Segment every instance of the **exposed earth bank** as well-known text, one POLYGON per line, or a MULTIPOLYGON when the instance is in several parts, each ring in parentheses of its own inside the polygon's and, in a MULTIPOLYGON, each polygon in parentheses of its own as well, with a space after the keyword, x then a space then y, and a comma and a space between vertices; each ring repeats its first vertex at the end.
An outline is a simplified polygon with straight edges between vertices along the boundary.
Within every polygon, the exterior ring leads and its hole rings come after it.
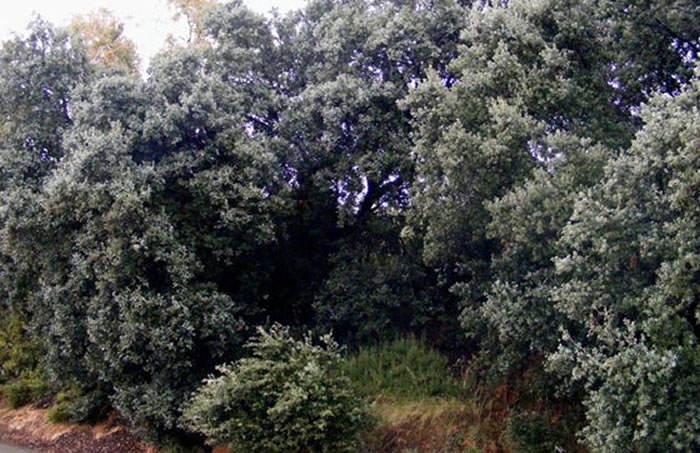
POLYGON ((26 447, 39 452, 56 453, 157 453, 156 449, 141 442, 120 422, 116 414, 111 416, 105 421, 93 426, 84 425, 54 424, 48 422, 46 418, 46 410, 29 407, 12 410, 0 404, 0 442, 26 447))

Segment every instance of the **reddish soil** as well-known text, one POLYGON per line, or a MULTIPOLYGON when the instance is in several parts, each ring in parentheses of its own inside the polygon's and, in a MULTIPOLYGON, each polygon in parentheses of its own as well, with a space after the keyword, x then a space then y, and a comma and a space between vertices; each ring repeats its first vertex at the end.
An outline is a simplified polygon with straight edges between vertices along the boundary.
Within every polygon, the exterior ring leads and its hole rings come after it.
POLYGON ((146 445, 140 441, 123 426, 116 415, 110 416, 105 422, 92 426, 81 425, 51 424, 46 419, 46 410, 27 407, 16 410, 12 410, 0 406, 0 441, 9 443, 48 453, 156 453, 154 448, 146 445))

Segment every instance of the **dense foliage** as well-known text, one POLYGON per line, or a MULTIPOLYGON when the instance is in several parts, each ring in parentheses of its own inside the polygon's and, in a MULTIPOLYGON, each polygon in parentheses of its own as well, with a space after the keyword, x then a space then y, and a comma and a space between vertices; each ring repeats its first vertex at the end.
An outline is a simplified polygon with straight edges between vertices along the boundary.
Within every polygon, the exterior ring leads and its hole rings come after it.
MULTIPOLYGON (((470 360, 484 382, 508 382, 534 369, 546 375, 546 394, 563 396, 586 412, 580 440, 592 451, 692 450, 700 446, 699 262, 700 129, 697 58, 700 47, 700 4, 693 0, 314 0, 290 14, 257 15, 237 1, 172 0, 191 25, 190 41, 172 44, 151 62, 146 78, 137 74, 134 47, 121 36, 121 24, 106 12, 77 20, 70 32, 36 19, 26 35, 7 40, 0 50, 0 306, 4 331, 0 336, 0 380, 21 402, 62 389, 60 418, 81 419, 115 407, 147 438, 161 443, 202 441, 181 418, 188 397, 222 364, 233 362, 199 394, 209 396, 215 383, 236 383, 243 365, 273 359, 254 355, 266 340, 314 352, 294 358, 297 362, 336 353, 293 341, 287 330, 276 327, 250 350, 243 347, 259 327, 281 322, 294 332, 328 332, 370 364, 384 359, 366 354, 404 356, 417 348, 373 347, 377 341, 417 334, 455 359, 470 360)), ((512 425, 513 442, 531 442, 530 433, 551 431, 529 408, 512 425)), ((214 416, 204 432, 210 439, 232 441, 208 434, 222 428, 214 416)), ((273 385, 296 385, 283 372, 273 385)), ((311 429, 278 421, 275 429, 311 429)), ((331 393, 345 395, 341 380, 331 393)))
POLYGON ((193 430, 201 431, 212 445, 225 444, 234 452, 357 452, 359 431, 372 424, 368 406, 350 389, 348 378, 340 372, 341 359, 339 347, 328 335, 321 338, 321 345, 315 345, 311 336, 307 335, 301 340, 294 340, 288 329, 274 324, 269 330, 259 329, 257 336, 246 345, 251 350, 251 356, 218 368, 220 376, 207 379, 189 403, 183 414, 184 423, 193 430))
POLYGON ((563 341, 551 359, 554 366, 565 371, 571 380, 582 380, 588 391, 585 401, 589 425, 584 431, 585 439, 598 451, 619 451, 639 442, 640 451, 654 451, 672 446, 680 451, 690 445, 700 446, 700 377, 697 372, 700 361, 699 333, 700 247, 700 205, 697 200, 700 189, 700 85, 696 79, 674 98, 656 97, 641 111, 645 126, 638 134, 629 150, 607 163, 602 181, 575 199, 573 214, 560 239, 563 250, 555 260, 556 270, 562 281, 551 292, 557 308, 572 324, 573 328, 564 331, 563 341))

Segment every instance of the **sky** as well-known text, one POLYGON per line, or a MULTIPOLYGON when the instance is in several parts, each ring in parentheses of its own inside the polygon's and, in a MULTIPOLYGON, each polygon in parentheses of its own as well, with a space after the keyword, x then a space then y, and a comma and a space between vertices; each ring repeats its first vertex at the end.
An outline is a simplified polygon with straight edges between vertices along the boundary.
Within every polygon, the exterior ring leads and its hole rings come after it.
MULTIPOLYGON (((14 32, 22 35, 35 13, 58 26, 68 25, 72 17, 105 8, 111 11, 124 22, 126 36, 136 43, 144 69, 150 57, 162 48, 168 35, 187 36, 187 27, 185 21, 174 22, 175 11, 166 0, 15 0, 9 1, 5 0, 0 17, 0 42, 10 38, 14 32)), ((243 0, 247 5, 256 11, 264 13, 275 7, 284 12, 300 7, 304 4, 304 0, 243 0)))

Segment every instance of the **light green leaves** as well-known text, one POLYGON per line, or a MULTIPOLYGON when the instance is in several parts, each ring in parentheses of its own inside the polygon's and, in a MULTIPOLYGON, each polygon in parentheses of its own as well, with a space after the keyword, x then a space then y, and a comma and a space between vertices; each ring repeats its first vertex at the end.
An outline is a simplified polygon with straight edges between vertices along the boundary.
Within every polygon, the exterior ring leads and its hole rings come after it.
POLYGON ((227 444, 235 452, 324 452, 357 451, 357 432, 369 425, 370 419, 367 406, 352 391, 348 379, 339 373, 340 356, 338 346, 329 335, 323 336, 318 344, 308 335, 296 341, 287 328, 274 324, 269 330, 259 328, 257 335, 247 345, 253 355, 232 364, 219 367, 220 376, 207 378, 184 409, 183 421, 188 428, 205 435, 210 445, 227 444))

